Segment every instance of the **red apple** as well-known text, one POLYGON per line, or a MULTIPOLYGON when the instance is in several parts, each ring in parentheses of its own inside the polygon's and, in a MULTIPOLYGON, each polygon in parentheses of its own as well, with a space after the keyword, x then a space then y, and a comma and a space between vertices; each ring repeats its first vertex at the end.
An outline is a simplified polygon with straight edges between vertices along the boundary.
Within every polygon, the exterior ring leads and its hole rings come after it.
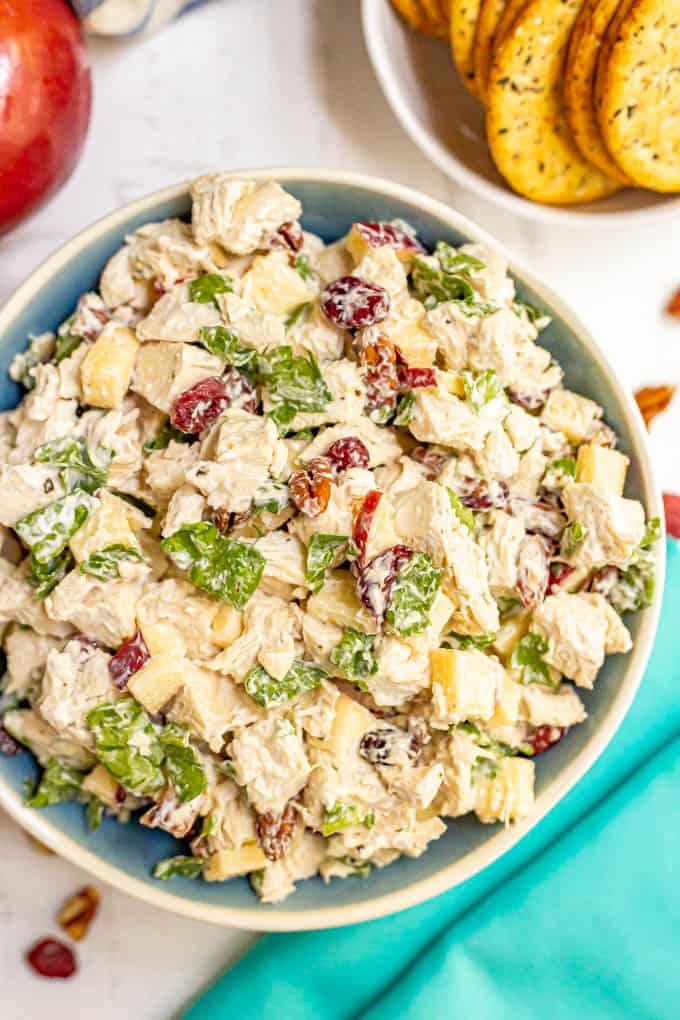
POLYGON ((88 127, 91 105, 91 77, 88 59, 79 22, 65 0, 1 0, 0 5, 0 233, 5 232, 31 213, 67 179, 76 165, 88 127))

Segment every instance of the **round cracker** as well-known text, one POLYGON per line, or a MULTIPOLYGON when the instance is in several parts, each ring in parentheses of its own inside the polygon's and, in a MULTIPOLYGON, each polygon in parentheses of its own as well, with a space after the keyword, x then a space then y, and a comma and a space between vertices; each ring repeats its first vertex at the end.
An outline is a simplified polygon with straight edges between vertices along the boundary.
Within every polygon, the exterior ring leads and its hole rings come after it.
POLYGON ((492 154, 498 168, 514 190, 531 199, 547 204, 563 205, 590 201, 613 193, 620 185, 584 159, 571 137, 564 118, 562 88, 565 59, 570 33, 583 0, 531 0, 522 10, 496 50, 488 90, 487 133, 492 154))
POLYGON ((528 5, 531 0, 507 0, 506 4, 493 37, 492 46, 492 67, 496 51, 505 37, 513 26, 519 15, 528 5))
POLYGON ((422 0, 391 0, 393 6, 410 28, 423 34, 430 35, 437 35, 437 29, 427 13, 423 4, 422 0))
POLYGON ((574 140, 584 156, 604 173, 623 184, 629 184, 630 180, 619 168, 609 153, 602 138, 595 110, 594 92, 599 52, 608 27, 618 8, 620 0, 585 0, 574 25, 568 49, 563 89, 565 115, 574 140))
POLYGON ((466 87, 473 95, 477 95, 473 54, 473 49, 477 20, 482 0, 451 0, 451 16, 450 33, 452 50, 454 61, 466 87))
POLYGON ((493 40, 508 0, 482 0, 476 27, 473 54, 473 58, 478 96, 485 103, 492 57, 493 45, 493 40))
POLYGON ((449 19, 443 17, 441 3, 437 0, 420 0, 428 20, 432 28, 432 34, 440 38, 449 39, 449 19))
POLYGON ((598 118, 603 138, 610 152, 623 171, 639 185, 660 192, 680 192, 680 0, 632 0, 610 41, 608 56, 598 73, 600 79, 598 118))

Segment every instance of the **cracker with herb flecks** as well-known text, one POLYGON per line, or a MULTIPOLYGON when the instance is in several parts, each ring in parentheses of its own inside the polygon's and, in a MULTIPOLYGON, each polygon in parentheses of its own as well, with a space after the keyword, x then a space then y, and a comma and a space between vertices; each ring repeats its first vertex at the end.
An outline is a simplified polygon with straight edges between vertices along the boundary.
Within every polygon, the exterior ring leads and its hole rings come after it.
POLYGON ((568 49, 563 91, 565 115, 576 144, 586 158, 608 176, 625 184, 631 183, 629 179, 620 169, 611 156, 603 141, 595 111, 594 90, 598 61, 601 45, 611 19, 616 13, 620 0, 585 0, 574 25, 568 49))
POLYGON ((393 6, 409 26, 416 31, 428 35, 436 35, 437 33, 435 25, 429 15, 422 0, 391 0, 393 6))
POLYGON ((488 89, 487 132, 492 155, 500 172, 517 192, 531 199, 548 204, 563 205, 589 201, 612 194, 620 185, 584 158, 572 139, 564 117, 562 86, 568 40, 583 0, 530 0, 497 48, 488 89))
POLYGON ((599 120, 604 141, 621 169, 639 185, 661 192, 680 192, 680 0, 632 0, 621 19, 606 62, 601 70, 599 120))
POLYGON ((494 37, 504 11, 507 5, 507 0, 482 0, 476 27, 473 52, 473 60, 478 94, 482 102, 486 102, 486 94, 492 58, 494 37))
POLYGON ((473 53, 476 26, 482 0, 452 0, 450 32, 453 57, 457 68, 466 87, 473 95, 477 95, 477 87, 474 64, 473 53))
POLYGON ((441 4, 438 0, 420 0, 432 29, 432 34, 443 39, 448 39, 450 27, 449 21, 449 17, 444 17, 441 4))

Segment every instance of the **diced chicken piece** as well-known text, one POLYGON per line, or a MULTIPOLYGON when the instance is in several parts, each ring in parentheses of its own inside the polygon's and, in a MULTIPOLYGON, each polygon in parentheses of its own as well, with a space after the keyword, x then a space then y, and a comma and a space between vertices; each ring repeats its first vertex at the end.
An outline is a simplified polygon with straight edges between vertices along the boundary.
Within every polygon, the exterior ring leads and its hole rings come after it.
POLYGON ((113 456, 108 469, 108 483, 110 487, 125 491, 135 491, 139 474, 142 466, 143 452, 141 448, 142 436, 139 408, 133 405, 139 398, 128 396, 119 409, 104 412, 98 411, 88 411, 81 417, 77 431, 86 441, 89 450, 103 449, 111 452, 113 456))
POLYGON ((409 428, 414 437, 421 442, 435 443, 462 452, 483 450, 488 434, 494 429, 494 423, 490 420, 474 413, 466 402, 451 394, 440 385, 436 390, 428 389, 420 389, 415 392, 414 414, 409 424, 409 428))
POLYGON ((68 642, 62 651, 54 649, 48 654, 40 698, 37 703, 37 709, 45 720, 61 735, 89 749, 94 751, 94 738, 85 720, 88 712, 102 703, 114 700, 120 693, 113 684, 108 665, 110 656, 102 650, 76 638, 68 642))
POLYGON ((479 473, 485 478, 495 480, 509 480, 519 471, 520 459, 507 433, 501 428, 495 428, 487 435, 482 449, 474 453, 474 457, 479 473))
POLYGON ((190 300, 188 285, 184 283, 179 283, 157 301, 147 316, 137 326, 136 331, 138 339, 143 342, 155 341, 176 342, 197 342, 200 328, 210 328, 220 325, 222 321, 220 313, 212 302, 196 302, 190 300))
POLYGON ((483 268, 470 268, 470 280, 475 290, 487 301, 509 306, 514 299, 515 291, 514 282, 508 274, 507 262, 502 254, 482 244, 474 243, 470 243, 460 246, 459 252, 478 260, 483 263, 483 268))
POLYGON ((475 649, 466 650, 445 648, 432 649, 430 654, 432 677, 432 694, 437 723, 446 725, 472 719, 489 720, 493 715, 502 689, 504 670, 498 660, 475 649))
POLYGON ((228 328, 237 336, 241 345, 254 349, 261 353, 270 348, 279 346, 288 340, 283 319, 271 313, 260 311, 249 301, 234 293, 225 293, 218 296, 218 303, 228 328))
POLYGON ((342 357, 349 334, 335 326, 325 315, 318 301, 312 301, 306 310, 286 332, 286 340, 291 343, 295 354, 303 354, 310 351, 320 362, 337 360, 342 357))
POLYGON ((524 818, 531 812, 534 802, 535 764, 526 758, 514 757, 502 759, 498 764, 493 777, 481 778, 477 784, 475 810, 480 821, 487 823, 499 821, 505 824, 524 818))
POLYGON ((327 508, 315 518, 300 515, 290 522, 288 529, 307 545, 315 533, 351 537, 354 514, 367 494, 375 487, 374 477, 369 470, 361 468, 351 468, 332 485, 330 497, 327 508))
POLYGON ((495 597, 512 595, 516 592, 519 551, 525 535, 524 523, 519 519, 499 510, 493 510, 488 513, 490 527, 479 535, 479 543, 484 552, 489 570, 489 582, 491 590, 495 597))
POLYGON ((162 504, 168 503, 175 491, 183 486, 189 472, 197 463, 198 451, 196 446, 182 443, 172 440, 166 449, 151 452, 145 459, 146 480, 156 500, 162 504))
POLYGON ((29 627, 40 635, 49 635, 59 638, 66 638, 74 629, 67 623, 52 619, 47 615, 44 601, 36 601, 35 590, 28 581, 29 561, 27 559, 2 578, 0 586, 0 625, 12 621, 29 627))
POLYGON ((303 612, 302 629, 304 645, 312 661, 318 662, 329 669, 330 663, 330 653, 341 640, 343 635, 343 628, 332 623, 323 622, 307 612, 303 612))
POLYGON ((515 449, 520 453, 525 453, 541 437, 542 433, 540 421, 517 405, 512 405, 503 421, 503 426, 515 449))
POLYGON ((427 469, 424 465, 417 462, 404 454, 395 462, 376 471, 375 476, 377 487, 381 490, 391 503, 401 494, 417 487, 427 479, 427 469))
POLYGON ((208 444, 214 445, 213 460, 201 459, 187 474, 187 478, 206 498, 209 506, 222 508, 235 512, 245 512, 251 507, 254 493, 272 477, 277 478, 285 471, 287 460, 287 448, 279 436, 274 422, 269 418, 234 409, 226 412, 215 427, 215 437, 209 437, 208 444))
POLYGON ((144 343, 140 349, 133 374, 131 388, 164 413, 169 414, 177 398, 197 383, 209 377, 221 375, 224 364, 222 359, 195 345, 165 341, 144 343))
POLYGON ((602 408, 592 400, 566 389, 558 388, 551 392, 541 414, 541 421, 554 431, 565 433, 570 442, 575 444, 582 443, 587 436, 596 418, 602 417, 602 408))
POLYGON ((162 533, 163 537, 167 537, 180 529, 183 525, 201 521, 206 505, 206 499, 192 485, 186 484, 175 491, 171 499, 163 522, 162 533))
POLYGON ((56 337, 51 330, 38 335, 28 335, 28 347, 14 355, 9 368, 9 377, 16 382, 30 382, 35 383, 35 370, 37 365, 49 361, 54 352, 56 337))
POLYGON ((274 531, 257 539, 252 545, 264 556, 266 561, 260 585, 261 589, 266 591, 267 582, 271 580, 289 585, 304 592, 308 586, 306 579, 306 552, 303 544, 294 534, 290 534, 284 531, 274 531))
POLYGON ((439 813, 447 817, 459 817, 474 810, 477 799, 477 790, 474 784, 477 764, 481 761, 492 760, 493 756, 489 750, 480 748, 471 734, 459 729, 453 728, 439 751, 438 758, 444 765, 444 780, 436 801, 439 813))
POLYGON ((153 282, 156 289, 168 290, 181 280, 206 272, 213 272, 222 267, 223 259, 222 254, 215 246, 195 244, 189 225, 178 219, 171 219, 156 223, 145 224, 127 239, 132 268, 135 274, 153 282))
POLYGON ((268 861, 253 884, 261 902, 268 904, 279 902, 295 891, 295 882, 316 876, 326 853, 325 840, 318 835, 298 826, 295 832, 288 852, 277 861, 268 861))
POLYGON ((588 483, 571 483, 563 489, 563 500, 570 522, 579 522, 586 530, 584 539, 569 561, 588 570, 606 565, 625 566, 634 549, 641 543, 644 534, 645 520, 644 508, 640 502, 624 498, 609 492, 601 491, 588 483))
POLYGON ((534 614, 532 628, 548 642, 548 650, 544 657, 547 662, 580 686, 592 688, 598 672, 604 662, 605 654, 628 651, 632 645, 628 631, 601 594, 581 593, 575 594, 561 593, 547 598, 534 614))
POLYGON ((353 275, 383 288, 389 294, 392 313, 409 299, 407 284, 407 275, 408 269, 400 260, 395 250, 386 246, 369 250, 353 271, 353 275))
POLYGON ((313 292, 296 269, 291 266, 286 252, 278 249, 263 255, 259 255, 255 257, 250 268, 244 275, 241 281, 241 294, 244 299, 253 305, 262 313, 268 313, 280 316, 287 316, 300 305, 310 300, 313 296, 313 292))
POLYGON ((22 699, 39 688, 48 654, 53 649, 60 648, 63 642, 57 638, 46 635, 41 635, 29 629, 20 627, 12 630, 5 639, 4 646, 7 662, 7 672, 4 680, 3 693, 17 695, 22 699))
POLYGON ((542 441, 538 440, 521 456, 517 473, 508 482, 509 488, 512 495, 526 500, 532 504, 536 501, 548 461, 547 457, 542 453, 542 441))
POLYGON ((228 750, 234 763, 236 781, 247 789, 249 802, 260 813, 280 814, 290 799, 300 792, 306 784, 311 768, 301 736, 291 727, 282 727, 278 719, 269 717, 246 727, 237 729, 228 750))
POLYGON ((376 620, 361 603, 356 592, 356 585, 351 575, 346 571, 328 571, 322 588, 318 592, 310 597, 307 603, 307 612, 323 623, 333 624, 341 628, 350 627, 373 635, 377 630, 376 620))
POLYGON ((142 590, 143 579, 112 581, 103 581, 73 569, 57 586, 45 601, 46 612, 52 620, 69 622, 79 631, 109 647, 116 648, 135 633, 135 607, 142 590))
MULTIPOLYGON (((334 683, 322 680, 318 687, 305 693, 300 697, 296 699, 291 709, 291 713, 296 724, 312 737, 324 741, 328 736, 336 716, 336 706, 340 693, 334 683)), ((318 662, 322 656, 314 656, 314 660, 318 662)), ((307 621, 314 620, 307 615, 307 621)), ((324 626, 315 621, 318 627, 324 626)))
POLYGON ((376 705, 400 707, 430 686, 430 670, 429 651, 427 647, 417 646, 392 636, 381 636, 376 641, 374 650, 378 666, 377 672, 364 678, 364 682, 376 705))
POLYGON ((392 432, 375 424, 368 417, 351 424, 340 424, 321 430, 317 435, 300 453, 298 459, 303 464, 314 458, 324 455, 330 446, 339 440, 352 437, 360 440, 367 449, 369 457, 368 468, 373 469, 382 465, 392 464, 402 456, 402 448, 392 432))
POLYGON ((0 511, 0 524, 12 526, 20 519, 32 512, 41 508, 52 502, 63 494, 63 487, 59 477, 59 470, 44 464, 18 464, 0 466, 0 485, 3 495, 0 511))
POLYGON ((493 716, 488 721, 488 729, 494 730, 500 727, 513 727, 518 723, 520 716, 520 710, 524 693, 528 688, 513 679, 511 675, 506 671, 503 676, 493 716))
POLYGON ((3 726, 13 738, 27 747, 34 755, 41 766, 46 766, 51 758, 56 758, 66 766, 85 771, 96 763, 93 755, 81 745, 63 736, 55 730, 33 709, 15 709, 5 713, 3 717, 3 726))
POLYGON ((117 308, 121 306, 129 306, 136 309, 145 310, 149 305, 151 297, 149 285, 133 273, 133 265, 130 245, 125 245, 114 254, 106 265, 100 278, 100 288, 103 299, 110 308, 117 308))
POLYGON ((148 584, 136 606, 136 622, 145 637, 151 628, 163 623, 180 636, 187 654, 191 659, 208 659, 218 651, 212 630, 212 623, 220 607, 219 603, 207 596, 200 594, 194 586, 184 580, 166 579, 157 584, 148 584))
POLYGON ((251 598, 243 613, 243 631, 231 645, 208 663, 210 668, 230 676, 242 683, 248 672, 259 663, 269 674, 277 679, 282 679, 289 670, 295 658, 302 649, 301 632, 302 613, 296 603, 286 604, 281 598, 266 595, 258 591, 251 598))
POLYGON ((261 718, 262 712, 242 688, 226 677, 199 667, 187 660, 184 676, 184 685, 176 697, 167 713, 169 719, 187 726, 209 745, 211 750, 217 754, 222 752, 227 734, 240 727, 246 726, 261 718))
POLYGON ((195 854, 210 856, 220 850, 233 850, 246 844, 253 844, 256 840, 255 816, 242 794, 240 787, 230 779, 222 778, 210 786, 206 794, 207 803, 203 811, 211 820, 210 832, 206 835, 201 834, 191 843, 195 854))
POLYGON ((538 726, 569 727, 584 721, 587 717, 584 705, 575 690, 570 685, 563 685, 556 691, 551 690, 542 685, 536 684, 530 684, 523 687, 522 692, 522 707, 529 723, 538 726))
MULTIPOLYGON (((332 398, 322 412, 298 412, 290 424, 291 431, 299 431, 306 428, 315 428, 321 425, 337 423, 354 423, 363 418, 366 395, 364 383, 358 365, 346 359, 323 364, 322 374, 332 398)), ((265 397, 265 410, 268 409, 268 401, 265 397)))
POLYGON ((284 191, 278 183, 271 181, 259 182, 235 180, 227 174, 213 174, 198 178, 191 186, 192 206, 192 228, 195 239, 201 244, 216 241, 228 251, 238 254, 246 254, 268 246, 271 237, 284 223, 298 220, 302 210, 299 201, 284 191))

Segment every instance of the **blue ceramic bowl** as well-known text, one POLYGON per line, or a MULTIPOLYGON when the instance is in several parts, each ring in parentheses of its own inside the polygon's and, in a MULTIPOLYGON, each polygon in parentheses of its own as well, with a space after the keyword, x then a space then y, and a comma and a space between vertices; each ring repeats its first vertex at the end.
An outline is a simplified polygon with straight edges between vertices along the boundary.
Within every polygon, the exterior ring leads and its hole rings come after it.
MULTIPOLYGON (((513 846, 581 777, 607 745, 632 701, 650 651, 661 602, 664 542, 657 543, 659 582, 654 604, 631 620, 634 651, 608 659, 594 691, 583 694, 590 718, 537 761, 537 800, 532 818, 508 829, 465 819, 450 822, 447 833, 416 860, 403 858, 386 868, 373 871, 369 879, 335 880, 326 887, 319 878, 300 883, 297 892, 282 905, 260 905, 245 878, 216 885, 177 877, 164 884, 149 877, 154 862, 177 851, 175 841, 159 831, 105 820, 97 834, 88 833, 80 805, 57 805, 38 812, 22 806, 22 783, 36 771, 29 755, 0 759, 0 802, 15 819, 44 843, 101 879, 158 906, 215 923, 258 930, 310 929, 359 922, 411 906, 466 880, 513 846)), ((55 328, 72 310, 80 293, 95 287, 102 267, 131 231, 147 222, 189 214, 190 202, 185 184, 146 197, 98 221, 55 253, 24 283, 0 313, 0 407, 12 408, 22 395, 6 374, 14 354, 26 346, 27 335, 55 328)), ((344 234, 354 220, 406 219, 428 245, 441 238, 456 244, 472 240, 501 247, 477 227, 446 206, 416 192, 385 181, 346 173, 286 168, 243 172, 237 175, 277 179, 304 204, 304 227, 331 241, 344 234)), ((565 368, 567 385, 599 402, 621 439, 621 448, 632 458, 626 494, 644 501, 648 514, 663 516, 647 450, 645 432, 636 405, 616 377, 599 348, 568 308, 509 255, 520 296, 545 308, 554 319, 541 340, 565 368)))

